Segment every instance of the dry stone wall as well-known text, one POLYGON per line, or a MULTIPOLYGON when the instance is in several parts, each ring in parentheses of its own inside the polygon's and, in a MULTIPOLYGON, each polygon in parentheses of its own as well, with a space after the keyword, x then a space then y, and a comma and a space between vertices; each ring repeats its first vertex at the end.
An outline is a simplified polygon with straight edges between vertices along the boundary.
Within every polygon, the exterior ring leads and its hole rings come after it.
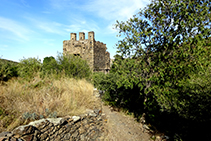
MULTIPOLYGON (((105 114, 102 113, 102 108, 98 108, 98 109, 91 110, 87 110, 87 113, 84 114, 79 116, 69 116, 61 118, 52 118, 42 119, 35 121, 31 122, 27 125, 23 125, 16 128, 13 131, 9 132, 4 132, 0 133, 0 141, 44 141, 42 140, 49 141, 67 141, 72 140, 70 141, 78 140, 76 141, 85 140, 96 140, 100 138, 102 136, 104 136, 104 127, 103 125, 106 120, 105 119, 105 114)), ((93 92, 96 94, 96 91, 93 92)), ((99 94, 95 96, 99 96, 99 94)))

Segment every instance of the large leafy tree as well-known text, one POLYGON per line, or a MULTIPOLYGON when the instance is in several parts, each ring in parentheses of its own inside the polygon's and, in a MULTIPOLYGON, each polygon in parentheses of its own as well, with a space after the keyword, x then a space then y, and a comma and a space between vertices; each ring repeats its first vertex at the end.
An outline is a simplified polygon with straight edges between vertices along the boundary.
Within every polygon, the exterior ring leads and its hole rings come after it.
POLYGON ((116 28, 119 29, 119 37, 123 34, 124 38, 123 40, 119 41, 117 49, 120 54, 126 59, 121 60, 115 65, 117 72, 121 77, 117 83, 119 87, 123 86, 132 88, 137 84, 140 88, 140 94, 145 96, 145 104, 150 103, 150 99, 156 100, 162 111, 175 111, 184 117, 193 119, 198 118, 195 114, 202 115, 210 111, 202 110, 210 107, 208 104, 211 98, 210 91, 206 91, 202 90, 211 83, 203 83, 210 77, 210 73, 206 73, 210 70, 210 45, 208 43, 211 32, 211 4, 210 0, 152 0, 150 4, 144 9, 125 22, 121 22, 117 21, 116 28), (206 75, 200 85, 195 80, 195 79, 206 75))

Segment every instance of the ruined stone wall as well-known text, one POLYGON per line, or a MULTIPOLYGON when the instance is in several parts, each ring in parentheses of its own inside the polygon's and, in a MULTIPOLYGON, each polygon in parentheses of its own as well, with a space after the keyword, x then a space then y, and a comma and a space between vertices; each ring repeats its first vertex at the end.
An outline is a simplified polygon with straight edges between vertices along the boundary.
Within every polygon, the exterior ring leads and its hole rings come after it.
POLYGON ((44 141, 42 140, 51 141, 73 140, 95 140, 100 137, 101 137, 103 132, 104 132, 103 123, 103 118, 105 118, 104 114, 103 116, 101 110, 96 109, 96 110, 91 111, 87 114, 82 115, 80 116, 76 116, 60 118, 51 118, 43 119, 31 122, 27 125, 23 125, 16 128, 11 132, 4 132, 0 133, 0 140, 4 140, 13 141, 17 140, 20 141, 37 141, 39 140, 44 141))
POLYGON ((108 61, 110 58, 110 53, 106 54, 106 44, 102 44, 104 43, 98 41, 96 42, 94 38, 94 32, 89 32, 88 35, 88 39, 85 39, 85 35, 83 32, 79 32, 79 40, 75 40, 77 39, 76 33, 71 33, 71 38, 72 39, 63 41, 63 53, 66 54, 73 54, 79 56, 87 61, 91 69, 95 71, 96 69, 104 72, 105 69, 109 69, 106 66, 109 61, 108 61))
MULTIPOLYGON (((106 116, 102 111, 102 104, 100 100, 100 98, 99 100, 99 104, 94 110, 88 109, 87 108, 86 113, 83 114, 78 116, 69 116, 57 118, 50 118, 42 119, 30 122, 29 124, 20 126, 16 128, 10 132, 4 132, 0 133, 0 141, 54 141, 67 141, 65 140, 75 141, 86 140, 84 141, 91 140, 97 140, 103 138, 106 133, 104 127, 104 125, 107 121, 106 116)), ((99 96, 100 96, 98 90, 94 90, 93 95, 99 98, 99 96)))
POLYGON ((95 41, 94 54, 94 66, 96 71, 104 71, 105 67, 105 59, 106 45, 98 41, 96 43, 95 41))
POLYGON ((105 66, 106 64, 105 68, 110 70, 110 54, 111 53, 107 52, 105 54, 105 66))
POLYGON ((87 60, 88 63, 91 68, 93 68, 93 62, 94 64, 93 57, 93 53, 94 55, 93 49, 93 45, 92 43, 91 45, 89 40, 81 40, 77 41, 71 40, 66 40, 64 41, 63 42, 63 52, 66 54, 72 54, 78 56, 80 56, 82 59, 87 60))

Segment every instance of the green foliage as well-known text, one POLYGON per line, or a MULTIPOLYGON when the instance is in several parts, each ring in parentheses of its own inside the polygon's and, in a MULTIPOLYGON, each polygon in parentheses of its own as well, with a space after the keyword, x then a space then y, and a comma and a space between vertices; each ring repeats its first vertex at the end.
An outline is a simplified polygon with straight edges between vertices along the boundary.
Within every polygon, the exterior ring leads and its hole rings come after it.
POLYGON ((100 82, 104 80, 106 76, 106 74, 102 72, 94 72, 92 76, 92 80, 93 80, 94 87, 99 89, 100 87, 100 82))
POLYGON ((18 65, 18 73, 19 77, 20 77, 24 78, 28 80, 32 79, 35 75, 36 74, 41 71, 42 65, 41 60, 37 58, 30 58, 24 59, 26 58, 22 59, 21 59, 18 65))
POLYGON ((178 90, 180 94, 178 98, 178 105, 180 105, 176 108, 175 108, 177 112, 178 113, 188 119, 190 119, 202 122, 209 121, 211 116, 211 113, 209 109, 211 109, 211 104, 210 106, 211 98, 211 72, 210 67, 204 72, 200 72, 190 75, 190 79, 184 80, 183 80, 179 83, 181 83, 180 89, 178 89, 178 90))
POLYGON ((57 118, 57 112, 51 112, 47 109, 45 109, 45 113, 44 113, 41 115, 34 113, 26 112, 22 114, 22 118, 26 120, 36 120, 46 118, 57 118))
POLYGON ((182 85, 180 81, 189 79, 190 75, 201 71, 205 71, 206 66, 210 63, 209 56, 209 48, 211 47, 204 48, 205 42, 210 35, 210 2, 207 0, 201 1, 197 3, 194 1, 183 1, 183 2, 172 0, 163 1, 161 0, 154 0, 151 4, 132 18, 125 22, 117 22, 116 26, 119 30, 119 34, 124 33, 126 37, 118 43, 118 52, 129 60, 135 59, 137 61, 128 61, 129 63, 127 67, 127 63, 119 63, 116 68, 121 76, 120 81, 127 87, 132 87, 134 82, 137 83, 142 82, 140 85, 140 90, 144 89, 144 94, 147 100, 151 93, 159 104, 162 111, 170 111, 174 109, 179 109, 181 105, 181 99, 186 98, 185 96, 180 94, 179 91, 181 89, 182 85), (139 78, 138 82, 135 81, 139 78), (126 66, 126 68, 122 67, 126 66))
POLYGON ((80 79, 85 78, 90 79, 92 73, 90 68, 86 60, 84 60, 78 56, 70 55, 68 55, 58 54, 57 58, 56 62, 57 61, 58 68, 56 69, 60 72, 58 73, 65 73, 66 76, 71 77, 78 78, 80 79))
POLYGON ((97 73, 97 78, 96 76, 93 78, 96 85, 98 89, 104 91, 104 93, 102 97, 102 100, 110 105, 115 106, 113 107, 121 108, 126 110, 130 113, 132 112, 135 116, 139 116, 143 111, 143 103, 144 97, 139 94, 139 89, 138 85, 134 83, 133 86, 133 88, 127 87, 124 86, 126 85, 118 85, 122 82, 120 82, 121 77, 119 74, 115 73, 103 74, 97 73))
MULTIPOLYGON (((197 1, 193 0, 186 1, 170 0, 152 0, 152 2, 143 10, 125 22, 121 22, 117 21, 116 28, 119 29, 119 36, 124 35, 124 39, 119 41, 117 46, 118 52, 121 56, 117 56, 113 64, 110 76, 114 75, 119 77, 114 79, 108 76, 103 82, 106 87, 108 92, 105 99, 115 103, 117 95, 122 95, 119 97, 125 97, 124 102, 129 101, 133 94, 126 91, 137 89, 141 97, 139 102, 144 106, 144 111, 152 121, 163 114, 174 117, 172 121, 176 122, 175 118, 179 119, 181 118, 196 122, 210 122, 211 120, 209 103, 211 98, 210 91, 210 74, 209 70, 210 66, 210 55, 211 47, 210 45, 211 25, 210 21, 211 17, 211 2, 208 0, 197 1), (113 88, 109 88, 108 84, 112 85, 113 88), (121 92, 116 93, 117 89, 121 92)), ((158 124, 161 121, 157 120, 158 124)))
MULTIPOLYGON (((74 56, 72 55, 68 55, 58 54, 57 58, 56 59, 53 57, 45 57, 42 64, 40 59, 36 58, 29 58, 20 60, 20 63, 18 64, 16 70, 17 68, 18 76, 19 76, 28 80, 30 80, 35 77, 38 73, 43 77, 44 77, 48 76, 57 78, 64 77, 72 77, 81 79, 84 78, 90 79, 92 73, 89 66, 87 62, 79 57, 74 56)), ((33 87, 37 87, 41 84, 38 84, 33 87)))
POLYGON ((45 75, 48 74, 54 73, 58 73, 58 65, 55 58, 51 56, 49 57, 45 57, 43 61, 43 63, 42 70, 45 75))
POLYGON ((13 77, 17 77, 18 76, 17 71, 17 64, 12 62, 0 59, 0 81, 6 81, 13 77))

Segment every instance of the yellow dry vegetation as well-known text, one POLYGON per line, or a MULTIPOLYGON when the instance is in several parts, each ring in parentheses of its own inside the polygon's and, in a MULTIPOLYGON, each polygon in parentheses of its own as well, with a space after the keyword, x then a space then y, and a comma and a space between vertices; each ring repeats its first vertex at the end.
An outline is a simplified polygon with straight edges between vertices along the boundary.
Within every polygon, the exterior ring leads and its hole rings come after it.
POLYGON ((29 82, 19 78, 14 79, 4 84, 0 84, 0 132, 2 127, 9 128, 13 128, 19 124, 24 124, 19 121, 23 118, 24 113, 34 113, 38 116, 38 120, 40 115, 44 117, 48 117, 50 113, 56 113, 56 117, 63 117, 69 115, 78 115, 84 113, 86 109, 91 109, 95 107, 97 99, 93 95, 93 85, 85 80, 78 80, 71 78, 65 78, 65 77, 58 79, 53 79, 49 77, 42 79, 38 76, 33 78, 33 80, 29 82))

